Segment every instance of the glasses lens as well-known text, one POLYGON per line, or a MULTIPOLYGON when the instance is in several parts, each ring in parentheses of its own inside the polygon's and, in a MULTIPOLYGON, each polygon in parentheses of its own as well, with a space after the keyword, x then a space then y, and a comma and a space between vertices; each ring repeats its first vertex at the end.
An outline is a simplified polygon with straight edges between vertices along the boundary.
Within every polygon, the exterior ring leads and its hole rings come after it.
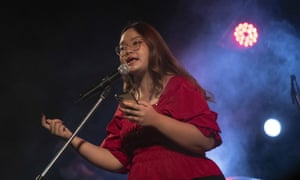
POLYGON ((117 46, 115 48, 115 52, 119 57, 120 53, 120 48, 121 47, 117 46))
POLYGON ((135 51, 139 49, 142 43, 142 41, 141 40, 137 40, 131 43, 133 44, 131 46, 133 51, 134 50, 135 51))
POLYGON ((118 56, 122 56, 122 54, 124 54, 128 49, 129 48, 134 51, 136 51, 140 48, 143 41, 141 40, 136 40, 132 42, 131 43, 131 44, 123 46, 124 47, 116 46, 115 48, 115 52, 118 56))

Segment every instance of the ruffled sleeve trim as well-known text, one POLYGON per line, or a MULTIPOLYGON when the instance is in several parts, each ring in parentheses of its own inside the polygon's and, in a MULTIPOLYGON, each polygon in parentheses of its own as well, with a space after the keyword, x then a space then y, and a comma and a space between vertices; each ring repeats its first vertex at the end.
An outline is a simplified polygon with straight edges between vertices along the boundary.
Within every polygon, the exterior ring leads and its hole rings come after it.
POLYGON ((189 123, 195 125, 205 136, 210 137, 214 137, 218 145, 222 143, 221 137, 219 134, 221 131, 217 123, 217 113, 211 110, 208 105, 207 101, 204 96, 200 90, 194 83, 183 77, 179 76, 176 76, 169 80, 167 87, 161 97, 159 102, 156 108, 160 112, 175 119, 189 123))

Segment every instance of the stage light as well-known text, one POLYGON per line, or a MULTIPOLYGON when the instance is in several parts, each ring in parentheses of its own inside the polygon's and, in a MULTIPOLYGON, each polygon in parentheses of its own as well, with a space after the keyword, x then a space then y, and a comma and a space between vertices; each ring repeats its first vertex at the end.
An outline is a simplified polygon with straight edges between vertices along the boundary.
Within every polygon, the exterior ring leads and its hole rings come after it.
POLYGON ((235 27, 233 35, 235 39, 236 42, 241 46, 245 47, 245 48, 253 46, 256 42, 257 44, 258 36, 258 32, 256 27, 252 24, 247 22, 244 22, 239 24, 235 27))
POLYGON ((275 119, 271 119, 273 118, 269 119, 265 122, 264 126, 264 130, 267 135, 271 137, 275 137, 279 135, 281 131, 281 125, 279 121, 275 119))

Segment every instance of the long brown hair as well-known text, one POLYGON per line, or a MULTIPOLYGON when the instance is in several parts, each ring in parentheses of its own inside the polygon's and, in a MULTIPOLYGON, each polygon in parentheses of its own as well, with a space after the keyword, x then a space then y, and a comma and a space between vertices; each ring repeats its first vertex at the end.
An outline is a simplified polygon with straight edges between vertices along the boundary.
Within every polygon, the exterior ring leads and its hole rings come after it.
MULTIPOLYGON (((147 23, 139 21, 129 23, 121 32, 121 35, 129 29, 133 29, 142 36, 145 42, 149 48, 149 65, 148 69, 151 77, 153 81, 153 85, 150 91, 151 97, 155 97, 159 95, 163 89, 163 77, 166 75, 178 75, 183 76, 187 78, 197 85, 207 100, 213 101, 211 97, 199 84, 191 74, 185 69, 183 67, 172 53, 167 44, 158 31, 154 27, 147 23)), ((123 91, 126 92, 130 92, 136 94, 138 91, 135 83, 133 78, 130 74, 129 76, 124 78, 123 91)))

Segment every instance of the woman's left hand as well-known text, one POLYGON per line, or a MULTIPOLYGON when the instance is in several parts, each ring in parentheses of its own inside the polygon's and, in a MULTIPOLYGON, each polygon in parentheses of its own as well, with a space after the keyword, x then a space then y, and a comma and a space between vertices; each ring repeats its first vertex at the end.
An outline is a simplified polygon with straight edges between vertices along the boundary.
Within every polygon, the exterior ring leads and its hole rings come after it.
POLYGON ((153 125, 153 122, 158 119, 158 117, 159 113, 155 110, 151 104, 145 101, 138 101, 138 103, 134 102, 136 101, 128 100, 123 100, 120 105, 120 109, 125 113, 125 116, 124 117, 131 121, 143 126, 149 126, 153 125))

